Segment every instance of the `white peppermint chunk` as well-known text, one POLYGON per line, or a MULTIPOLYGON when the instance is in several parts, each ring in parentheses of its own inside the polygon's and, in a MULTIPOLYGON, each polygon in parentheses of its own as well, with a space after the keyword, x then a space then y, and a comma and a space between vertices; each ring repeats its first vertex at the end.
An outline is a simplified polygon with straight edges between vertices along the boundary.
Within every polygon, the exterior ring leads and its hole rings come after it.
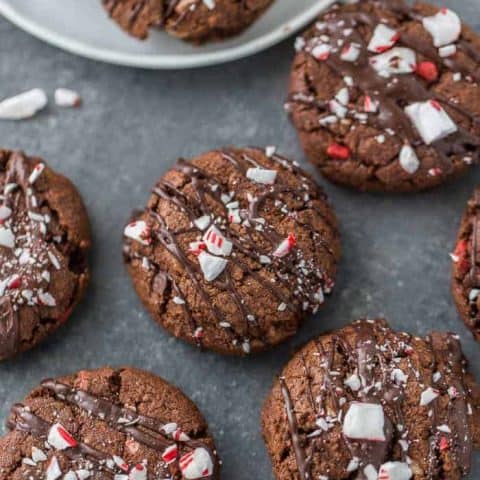
POLYGON ((46 93, 41 89, 37 88, 6 99, 0 102, 0 119, 15 120, 27 119, 32 117, 39 111, 43 109, 47 105, 48 101, 46 93))
POLYGON ((401 166, 406 172, 410 174, 414 174, 418 170, 420 166, 420 162, 416 153, 414 149, 409 145, 404 145, 400 151, 399 160, 401 166))
POLYGON ((217 255, 229 256, 232 251, 233 245, 230 241, 225 238, 218 228, 212 225, 206 232, 203 237, 203 240, 206 245, 208 249, 212 254, 217 255))
POLYGON ((459 16, 454 12, 446 8, 442 8, 437 14, 423 19, 423 27, 429 32, 433 39, 434 44, 437 48, 457 41, 461 34, 462 26, 459 16))
POLYGON ((327 60, 330 54, 331 50, 331 46, 325 43, 321 43, 323 44, 316 45, 311 51, 312 56, 316 59, 322 61, 323 61, 327 60))
POLYGON ((150 230, 145 221, 134 221, 129 224, 125 227, 124 234, 125 236, 134 240, 144 245, 148 245, 151 243, 150 230))
POLYGON ((447 58, 456 54, 457 50, 457 49, 456 45, 447 45, 445 46, 438 49, 438 50, 440 57, 445 58, 447 58))
POLYGON ((353 402, 349 408, 343 422, 343 434, 347 437, 353 439, 375 441, 385 441, 385 435, 384 430, 385 418, 383 408, 381 404, 353 402))
POLYGON ((405 112, 414 125, 425 143, 429 145, 456 132, 458 128, 451 118, 438 102, 434 100, 430 100, 425 102, 418 102, 410 105, 405 108, 405 112))
POLYGON ((62 474, 57 458, 53 456, 49 463, 49 464, 46 471, 46 480, 55 480, 59 478, 62 474))
POLYGON ((357 374, 353 374, 345 380, 344 383, 347 386, 353 391, 358 391, 361 387, 361 382, 359 377, 357 374))
POLYGON ((36 164, 31 173, 28 180, 29 184, 33 185, 37 180, 43 172, 45 169, 45 164, 43 163, 39 163, 37 164, 36 164))
POLYGON ((387 78, 397 74, 406 74, 413 73, 416 68, 416 54, 412 49, 404 47, 395 47, 390 50, 370 58, 370 64, 377 72, 381 76, 387 78))
POLYGON ((348 473, 349 473, 353 472, 357 470, 360 464, 360 459, 357 457, 353 457, 350 461, 346 469, 348 473))
POLYGON ((379 53, 384 52, 392 47, 398 41, 399 37, 398 32, 384 24, 380 24, 376 27, 368 46, 368 50, 372 52, 379 53))
POLYGON ((128 476, 128 480, 146 480, 147 478, 147 471, 146 467, 142 464, 136 464, 130 472, 128 476))
POLYGON ((249 168, 246 173, 247 178, 257 183, 269 185, 274 185, 277 174, 276 170, 271 170, 260 168, 249 168))
POLYGON ((201 252, 198 256, 199 262, 206 281, 209 282, 214 280, 223 272, 226 267, 228 260, 223 258, 214 256, 206 252, 201 252))
POLYGON ((62 107, 68 108, 75 107, 79 106, 81 102, 81 97, 77 92, 70 89, 62 88, 56 88, 54 95, 55 102, 57 106, 62 107))
POLYGON ((200 230, 202 231, 206 229, 210 223, 211 221, 211 217, 208 215, 204 215, 204 216, 197 218, 194 222, 195 226, 200 230))
POLYGON ((49 431, 47 440, 49 444, 53 447, 58 450, 63 450, 77 446, 77 443, 70 434, 61 424, 57 423, 52 426, 49 431))
POLYGON ((392 461, 384 464, 380 467, 379 474, 379 480, 410 480, 413 474, 410 468, 407 463, 402 462, 392 461))
POLYGON ((48 459, 46 454, 41 450, 38 448, 34 446, 32 448, 32 459, 35 463, 42 462, 46 461, 48 459))
POLYGON ((335 99, 343 105, 345 106, 349 104, 350 96, 348 88, 344 87, 345 88, 340 89, 338 93, 336 94, 335 99))
POLYGON ((378 474, 376 469, 375 468, 372 464, 368 464, 364 469, 363 472, 367 480, 378 480, 378 474))
POLYGON ((439 396, 439 392, 436 390, 430 387, 429 387, 424 391, 422 392, 420 400, 420 404, 421 406, 425 406, 429 404, 439 396))
POLYGON ((8 207, 4 205, 0 206, 0 221, 1 221, 5 220, 11 216, 12 212, 12 210, 8 207))
POLYGON ((200 447, 184 455, 180 458, 179 463, 182 474, 183 477, 188 480, 194 480, 204 478, 212 475, 213 471, 213 462, 210 453, 204 448, 200 447))
POLYGON ((357 61, 359 57, 361 52, 361 48, 359 44, 355 43, 351 43, 344 47, 342 51, 340 56, 341 60, 342 60, 346 62, 352 62, 352 63, 357 61))
POLYGON ((207 6, 208 9, 211 10, 215 9, 216 4, 215 1, 216 0, 203 0, 204 5, 207 6))
POLYGON ((9 248, 13 248, 15 244, 15 237, 11 229, 0 226, 0 246, 6 247, 9 248))

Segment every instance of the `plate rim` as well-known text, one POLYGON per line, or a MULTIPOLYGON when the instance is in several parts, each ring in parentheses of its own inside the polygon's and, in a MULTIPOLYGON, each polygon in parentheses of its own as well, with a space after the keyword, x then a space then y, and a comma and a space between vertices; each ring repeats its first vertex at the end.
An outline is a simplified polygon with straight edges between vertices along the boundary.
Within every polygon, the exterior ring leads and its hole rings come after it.
POLYGON ((0 0, 0 14, 14 25, 49 44, 76 55, 111 64, 140 68, 173 70, 180 69, 194 68, 220 64, 240 59, 262 51, 282 41, 311 22, 325 9, 332 4, 335 0, 321 0, 293 18, 265 34, 240 45, 223 49, 215 52, 173 55, 157 54, 133 54, 112 50, 94 47, 84 42, 72 39, 39 24, 16 10, 8 0, 0 0))

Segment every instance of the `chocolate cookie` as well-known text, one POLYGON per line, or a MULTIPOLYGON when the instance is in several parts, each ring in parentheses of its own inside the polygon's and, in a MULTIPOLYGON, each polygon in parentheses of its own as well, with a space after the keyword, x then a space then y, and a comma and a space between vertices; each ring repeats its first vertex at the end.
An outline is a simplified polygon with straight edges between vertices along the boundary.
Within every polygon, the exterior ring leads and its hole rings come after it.
POLYGON ((255 21, 267 8, 274 0, 249 0, 245 1, 231 0, 102 0, 105 7, 113 19, 125 30, 131 35, 141 39, 146 39, 151 28, 163 29, 173 36, 196 43, 212 40, 220 39, 238 34, 255 21))
POLYGON ((274 146, 264 151, 256 148, 236 149, 232 148, 205 153, 189 161, 182 159, 160 179, 154 188, 145 210, 135 215, 125 229, 124 256, 137 292, 155 320, 176 336, 194 344, 229 354, 244 354, 260 351, 283 341, 294 334, 307 314, 317 310, 332 289, 339 255, 339 237, 335 217, 324 194, 308 175, 293 163, 275 154, 274 146))
POLYGON ((421 3, 411 8, 401 0, 356 1, 344 6, 336 5, 296 41, 297 53, 291 74, 290 93, 287 107, 309 160, 330 180, 362 190, 409 192, 430 188, 462 173, 479 160, 480 144, 480 38, 451 11, 421 3))
POLYGON ((467 365, 457 337, 452 334, 436 332, 425 338, 394 332, 384 320, 361 320, 340 330, 311 341, 289 362, 276 382, 263 410, 263 432, 278 480, 308 479, 335 480, 422 480, 431 479, 456 480, 469 472, 473 447, 480 448, 480 389, 466 369, 467 365))
POLYGON ((219 479, 219 465, 214 444, 202 415, 194 404, 180 390, 155 375, 131 368, 114 369, 104 368, 92 371, 82 371, 77 374, 54 380, 46 380, 28 395, 24 402, 13 407, 7 425, 10 431, 0 441, 0 477, 4 480, 37 479, 55 480, 61 478, 65 480, 94 479, 131 480, 168 479, 172 480, 219 479))
POLYGON ((468 203, 467 209, 462 219, 456 242, 455 251, 451 254, 452 260, 452 291, 457 308, 466 325, 472 332, 476 340, 480 342, 480 189, 476 189, 473 197, 468 203))
POLYGON ((0 244, 0 360, 33 347, 65 322, 85 291, 89 277, 86 254, 90 246, 89 221, 80 196, 73 184, 66 178, 50 169, 41 159, 27 156, 17 151, 0 150, 0 244))

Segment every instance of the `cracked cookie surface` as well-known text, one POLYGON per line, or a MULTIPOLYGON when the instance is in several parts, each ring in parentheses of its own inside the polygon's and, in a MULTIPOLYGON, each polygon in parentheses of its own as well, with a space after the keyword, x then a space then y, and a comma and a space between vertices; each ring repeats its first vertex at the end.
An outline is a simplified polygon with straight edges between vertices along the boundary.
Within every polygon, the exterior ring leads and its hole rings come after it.
POLYGON ((76 374, 56 379, 48 379, 30 393, 22 403, 13 406, 7 425, 10 431, 0 441, 0 477, 4 480, 37 479, 53 480, 60 478, 71 480, 85 479, 146 480, 160 478, 197 480, 219 480, 219 462, 205 421, 196 406, 177 388, 150 373, 130 368, 115 369, 107 367, 97 370, 81 371, 76 374))
POLYGON ((407 192, 427 189, 459 175, 479 160, 480 134, 480 91, 478 85, 480 78, 480 38, 451 11, 422 3, 411 7, 401 0, 380 0, 360 2, 342 6, 336 5, 318 20, 296 43, 297 52, 292 69, 287 107, 309 160, 331 181, 361 190, 407 192))
POLYGON ((469 472, 473 448, 480 448, 480 389, 468 371, 457 335, 435 332, 424 338, 393 331, 384 320, 362 320, 312 341, 302 348, 285 367, 265 403, 262 417, 264 437, 272 460, 275 475, 279 480, 308 479, 348 480, 353 479, 419 480, 434 479, 457 480, 469 472))
POLYGON ((36 345, 66 321, 85 291, 89 276, 86 255, 91 243, 87 214, 80 196, 73 184, 66 178, 50 169, 41 159, 27 156, 21 152, 0 149, 0 359, 5 359, 36 345))
POLYGON ((237 149, 231 148, 209 152, 187 161, 182 159, 160 179, 154 188, 145 210, 136 214, 125 230, 124 256, 137 293, 155 320, 176 336, 196 345, 228 354, 245 354, 264 350, 285 340, 295 334, 304 318, 317 310, 333 287, 340 247, 336 219, 325 195, 309 176, 293 163, 276 154, 272 146, 264 151, 256 148, 237 149))
POLYGON ((126 31, 132 36, 142 39, 147 38, 150 29, 165 29, 170 35, 195 43, 199 43, 212 40, 217 40, 238 34, 251 24, 269 7, 273 0, 246 0, 242 1, 234 0, 102 0, 105 7, 112 18, 126 31))

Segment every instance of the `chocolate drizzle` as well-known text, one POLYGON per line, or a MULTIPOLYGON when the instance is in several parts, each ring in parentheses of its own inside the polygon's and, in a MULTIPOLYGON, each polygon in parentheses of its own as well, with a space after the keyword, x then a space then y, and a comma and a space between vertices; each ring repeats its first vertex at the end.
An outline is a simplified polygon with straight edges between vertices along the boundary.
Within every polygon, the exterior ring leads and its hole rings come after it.
MULTIPOLYGON (((105 423, 111 428, 117 430, 141 444, 161 454, 168 448, 176 445, 178 452, 174 463, 177 464, 181 456, 201 447, 209 453, 214 469, 212 475, 203 478, 207 480, 216 478, 216 463, 215 456, 208 445, 199 440, 184 437, 179 435, 173 439, 172 423, 161 421, 157 419, 139 414, 130 409, 89 393, 83 390, 75 388, 52 379, 47 379, 41 383, 41 387, 50 393, 56 399, 66 402, 93 417, 105 423)), ((33 413, 22 404, 17 404, 12 409, 11 418, 7 425, 10 430, 16 430, 28 433, 41 440, 46 440, 52 425, 33 413)), ((108 473, 112 475, 125 473, 112 461, 112 455, 98 450, 78 441, 78 446, 61 451, 72 461, 87 461, 94 465, 94 471, 108 473)), ((162 464, 163 475, 172 475, 172 479, 182 478, 179 468, 162 464)))
MULTIPOLYGON (((299 423, 288 384, 303 381, 289 374, 279 379, 279 387, 284 405, 300 480, 308 480, 315 477, 311 467, 316 466, 315 475, 329 475, 329 471, 317 471, 325 463, 330 463, 331 459, 322 459, 322 441, 331 442, 329 429, 342 429, 341 423, 351 403, 356 401, 382 404, 385 414, 385 442, 376 442, 353 440, 343 437, 344 445, 359 464, 351 478, 366 480, 365 466, 372 465, 377 471, 383 463, 394 460, 406 462, 409 455, 416 461, 415 442, 421 439, 411 438, 403 411, 411 406, 412 398, 406 403, 406 382, 417 382, 425 388, 431 385, 441 394, 428 407, 430 411, 429 441, 430 451, 424 462, 428 471, 425 478, 432 480, 442 477, 443 461, 439 460, 443 454, 439 446, 443 436, 448 443, 450 455, 463 476, 470 470, 473 442, 470 430, 469 411, 469 393, 463 381, 465 373, 465 362, 459 342, 453 335, 434 333, 423 342, 432 354, 433 362, 429 367, 430 377, 421 375, 422 368, 411 359, 414 339, 406 334, 394 334, 383 321, 360 321, 326 338, 314 341, 298 354, 303 360, 306 391, 312 411, 307 414, 302 397, 298 401, 302 403, 301 427, 299 423), (339 413, 328 428, 312 432, 305 422, 312 414, 318 418, 335 415, 332 411, 339 413), (351 374, 358 376, 362 387, 347 390, 344 381, 351 374), (392 458, 395 443, 402 441, 407 448, 395 449, 401 452, 401 457, 392 458), (318 365, 321 375, 305 367, 313 361, 318 365), (342 374, 336 371, 336 366, 346 364, 347 368, 342 374), (402 359, 402 372, 399 368, 395 358, 402 359), (395 378, 395 371, 400 371, 404 379, 395 378), (383 338, 385 343, 378 344, 378 337, 383 338), (447 405, 439 399, 449 398, 447 405), (323 381, 318 382, 319 375, 323 381)), ((300 391, 295 387, 296 396, 300 391)))
MULTIPOLYGON (((312 38, 307 33, 305 50, 309 52, 309 44, 314 45, 317 38, 323 34, 328 36, 331 45, 336 45, 342 42, 357 43, 360 47, 360 56, 356 62, 352 63, 341 60, 339 52, 333 51, 326 60, 321 60, 341 78, 350 77, 354 83, 352 90, 358 89, 378 104, 378 112, 369 114, 362 118, 361 122, 400 138, 401 144, 408 143, 417 148, 424 144, 415 128, 404 111, 404 107, 410 104, 434 99, 469 121, 474 129, 480 128, 480 117, 471 113, 468 108, 427 89, 426 83, 413 73, 393 75, 388 79, 379 75, 370 64, 370 56, 365 39, 358 29, 366 26, 371 29, 383 21, 374 14, 366 11, 346 12, 340 9, 332 10, 320 19, 322 27, 314 33, 312 38), (345 38, 344 30, 352 30, 351 34, 345 38)), ((480 136, 458 125, 458 131, 432 144, 442 162, 442 171, 449 173, 453 171, 452 156, 459 157, 469 163, 480 161, 480 136)), ((407 32, 402 32, 398 45, 410 48, 438 65, 443 65, 453 72, 459 72, 473 81, 480 81, 480 74, 472 70, 455 57, 441 58, 436 48, 426 42, 420 41, 407 32)), ((397 18, 399 23, 410 21, 421 21, 422 17, 402 1, 383 0, 375 2, 385 11, 397 18)), ((328 103, 318 100, 315 93, 299 92, 290 95, 290 102, 317 108, 320 115, 329 114, 328 103)), ((480 52, 461 38, 457 43, 459 50, 477 64, 480 52)), ((349 110, 346 116, 358 120, 358 112, 349 110)), ((322 128, 330 128, 326 125, 322 128)))
MULTIPOLYGON (((246 303, 237 289, 234 274, 235 268, 250 277, 267 291, 295 317, 300 317, 305 309, 316 311, 320 302, 316 300, 319 290, 329 293, 332 283, 321 266, 306 258, 298 248, 282 258, 273 258, 272 253, 284 238, 276 229, 262 218, 265 203, 293 197, 301 209, 308 208, 330 227, 332 221, 312 200, 326 201, 300 169, 280 156, 274 155, 268 161, 274 164, 279 173, 274 185, 255 185, 255 190, 260 192, 250 198, 246 209, 243 204, 238 208, 242 229, 229 227, 229 209, 226 204, 240 200, 224 186, 224 182, 194 163, 181 159, 174 168, 184 176, 186 184, 190 185, 193 192, 187 196, 183 191, 164 178, 152 190, 158 201, 167 201, 188 217, 191 227, 176 229, 169 228, 166 221, 153 205, 137 218, 144 217, 152 228, 154 242, 159 244, 177 260, 215 321, 231 338, 232 343, 248 353, 252 339, 265 345, 268 341, 254 312, 246 303), (223 273, 211 283, 220 291, 228 293, 243 321, 243 327, 229 325, 228 320, 208 292, 198 264, 182 247, 180 237, 186 235, 197 235, 201 233, 195 225, 196 218, 210 216, 210 226, 215 225, 233 246, 233 253, 227 257, 228 263, 223 273), (294 174, 299 183, 293 187, 281 176, 284 170, 294 174), (275 275, 275 281, 270 281, 261 274, 260 268, 266 268, 275 275), (270 264, 265 266, 261 262, 262 257, 268 257, 270 264), (261 245, 255 240, 261 236, 261 245)), ((270 168, 255 158, 265 156, 258 148, 243 151, 223 150, 217 154, 236 169, 240 175, 246 177, 248 168, 270 168)), ((196 318, 172 275, 156 264, 152 254, 146 253, 147 260, 156 270, 156 275, 173 285, 173 292, 186 301, 183 305, 184 315, 191 327, 192 338, 202 325, 200 319, 196 318)), ((295 210, 284 214, 294 221, 300 231, 306 231, 322 251, 335 262, 335 255, 329 245, 311 225, 300 220, 295 210)), ((127 261, 140 261, 142 254, 127 243, 125 254, 127 261)), ((165 283, 161 281, 162 289, 165 290, 165 283)), ((202 339, 196 338, 199 345, 202 339)))

